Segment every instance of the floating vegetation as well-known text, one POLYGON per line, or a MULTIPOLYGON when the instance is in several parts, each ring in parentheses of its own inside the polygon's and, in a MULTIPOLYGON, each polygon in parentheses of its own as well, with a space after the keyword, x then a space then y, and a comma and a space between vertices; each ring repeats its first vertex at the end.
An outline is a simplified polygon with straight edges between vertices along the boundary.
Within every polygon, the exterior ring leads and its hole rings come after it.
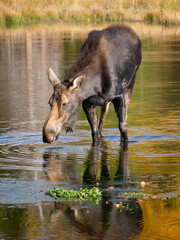
POLYGON ((124 210, 125 211, 129 211, 131 212, 135 209, 131 208, 133 207, 128 204, 124 204, 121 202, 118 203, 114 203, 114 206, 120 210, 118 211, 122 212, 124 210))
POLYGON ((126 192, 122 193, 119 197, 128 199, 137 198, 145 198, 152 197, 150 196, 152 195, 141 192, 126 192))
MULTIPOLYGON (((55 188, 51 189, 46 192, 46 195, 48 195, 59 201, 77 201, 81 202, 90 201, 94 204, 98 204, 102 197, 102 193, 99 189, 98 187, 93 187, 92 189, 82 188, 79 189, 79 191, 71 190, 73 189, 55 188)), ((140 204, 145 200, 151 199, 153 200, 159 198, 157 199, 166 200, 174 197, 176 196, 161 196, 163 195, 158 196, 141 192, 125 192, 118 194, 119 201, 118 202, 114 202, 114 206, 122 211, 122 210, 133 211, 135 210, 128 204, 129 200, 135 200, 135 202, 140 204)), ((114 190, 114 187, 109 187, 106 191, 113 190, 114 190)), ((109 200, 104 203, 107 204, 107 205, 111 203, 111 199, 109 202, 109 200)), ((179 193, 176 197, 180 197, 179 193)))
POLYGON ((46 194, 50 196, 55 198, 56 200, 63 201, 70 201, 77 200, 81 202, 88 201, 88 200, 94 203, 94 204, 98 204, 102 194, 101 193, 97 187, 93 187, 93 188, 89 190, 90 189, 84 188, 83 190, 81 187, 79 191, 75 191, 71 189, 58 188, 54 188, 47 191, 46 194))

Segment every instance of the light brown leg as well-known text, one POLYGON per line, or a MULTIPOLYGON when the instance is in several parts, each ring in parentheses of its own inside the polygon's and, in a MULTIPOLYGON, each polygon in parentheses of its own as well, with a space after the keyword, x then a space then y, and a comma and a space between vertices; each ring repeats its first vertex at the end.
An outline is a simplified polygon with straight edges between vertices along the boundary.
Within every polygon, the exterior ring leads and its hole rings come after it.
POLYGON ((101 114, 98 128, 100 136, 102 131, 102 130, 105 118, 108 112, 109 108, 109 103, 107 103, 102 106, 101 107, 101 114))

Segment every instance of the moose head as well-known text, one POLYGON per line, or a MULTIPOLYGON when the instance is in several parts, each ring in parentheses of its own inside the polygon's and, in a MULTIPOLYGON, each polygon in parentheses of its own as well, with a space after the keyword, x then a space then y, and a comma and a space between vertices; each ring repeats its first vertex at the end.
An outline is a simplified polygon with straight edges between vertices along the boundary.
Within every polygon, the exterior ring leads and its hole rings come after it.
POLYGON ((81 98, 78 93, 84 81, 84 76, 78 76, 74 79, 71 81, 66 80, 62 84, 60 81, 50 67, 48 70, 48 78, 53 87, 54 91, 51 97, 50 98, 49 103, 51 110, 45 121, 45 123, 43 127, 43 142, 48 143, 53 143, 58 137, 58 136, 62 129, 65 129, 67 133, 68 131, 72 132, 74 128, 76 120, 76 113, 80 104, 81 104, 81 98))

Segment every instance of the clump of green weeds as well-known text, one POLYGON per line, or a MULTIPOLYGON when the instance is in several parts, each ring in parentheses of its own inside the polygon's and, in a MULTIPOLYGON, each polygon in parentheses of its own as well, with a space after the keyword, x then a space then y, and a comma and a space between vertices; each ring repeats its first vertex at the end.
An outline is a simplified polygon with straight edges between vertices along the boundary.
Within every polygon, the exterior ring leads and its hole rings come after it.
POLYGON ((102 194, 101 193, 97 187, 93 187, 93 188, 89 190, 90 189, 84 188, 85 189, 81 188, 80 189, 79 191, 75 191, 71 189, 58 188, 54 188, 47 191, 46 194, 50 196, 55 198, 56 200, 63 201, 65 200, 68 201, 76 200, 82 202, 87 201, 89 200, 95 204, 98 204, 102 194))
POLYGON ((125 192, 121 194, 120 197, 123 198, 129 199, 136 198, 144 198, 152 196, 150 195, 145 193, 139 192, 125 192))

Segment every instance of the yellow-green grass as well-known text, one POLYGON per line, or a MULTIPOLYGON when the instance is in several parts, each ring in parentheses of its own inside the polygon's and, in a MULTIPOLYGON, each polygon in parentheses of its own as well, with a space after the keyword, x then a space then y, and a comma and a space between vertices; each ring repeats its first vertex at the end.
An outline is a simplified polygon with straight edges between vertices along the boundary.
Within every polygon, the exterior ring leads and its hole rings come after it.
POLYGON ((0 23, 5 25, 10 24, 18 24, 38 22, 44 22, 61 21, 65 22, 69 21, 80 22, 117 22, 125 20, 134 21, 145 21, 154 23, 169 24, 180 24, 180 4, 179 0, 95 0, 97 1, 91 0, 0 0, 0 23))

